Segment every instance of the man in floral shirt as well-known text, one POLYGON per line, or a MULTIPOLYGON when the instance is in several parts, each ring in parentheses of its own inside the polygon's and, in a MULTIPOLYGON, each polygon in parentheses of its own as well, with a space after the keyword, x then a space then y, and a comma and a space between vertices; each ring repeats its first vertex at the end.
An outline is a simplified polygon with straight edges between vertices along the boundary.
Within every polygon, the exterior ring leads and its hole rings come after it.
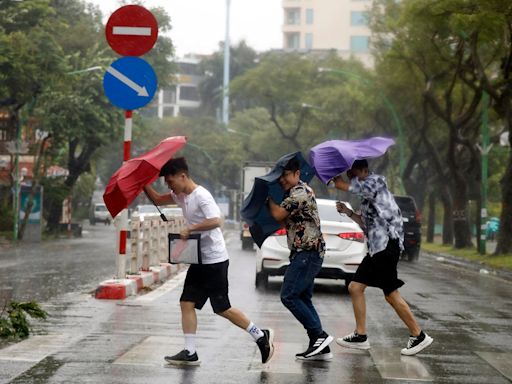
POLYGON ((320 221, 316 202, 313 191, 308 185, 300 180, 299 162, 295 159, 291 159, 286 165, 279 181, 286 193, 283 202, 279 205, 272 200, 268 200, 270 212, 274 219, 284 225, 287 231, 288 246, 290 250, 290 263, 286 271, 281 291, 281 301, 305 328, 309 337, 309 345, 306 351, 295 355, 297 359, 306 360, 327 360, 333 358, 329 345, 334 339, 323 330, 320 319, 312 303, 313 290, 315 277, 321 269, 325 250, 325 243, 320 227, 320 221))
POLYGON ((341 202, 337 202, 337 210, 351 218, 363 228, 368 239, 369 252, 358 268, 352 281, 349 286, 349 291, 351 295, 356 323, 356 330, 351 334, 336 340, 339 345, 350 348, 363 349, 369 349, 370 345, 366 333, 366 307, 364 290, 369 286, 377 287, 383 290, 386 300, 394 309, 400 318, 409 329, 410 335, 407 347, 401 350, 402 355, 415 355, 432 343, 433 339, 420 329, 407 303, 397 290, 405 283, 397 277, 397 266, 403 246, 403 226, 401 212, 386 184, 384 176, 369 173, 367 160, 356 160, 347 174, 350 183, 345 182, 341 176, 334 179, 336 188, 353 193, 361 198, 361 214, 357 214, 341 202))

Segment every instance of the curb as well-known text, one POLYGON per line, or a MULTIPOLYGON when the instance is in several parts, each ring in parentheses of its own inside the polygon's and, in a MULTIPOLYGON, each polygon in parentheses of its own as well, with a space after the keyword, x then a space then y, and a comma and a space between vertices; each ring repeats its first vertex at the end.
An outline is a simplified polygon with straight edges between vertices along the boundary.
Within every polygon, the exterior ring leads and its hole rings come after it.
POLYGON ((111 279, 101 282, 95 292, 95 298, 98 299, 119 300, 126 299, 128 296, 135 295, 141 291, 155 284, 159 284, 171 278, 179 271, 184 268, 180 265, 172 265, 168 263, 160 263, 160 266, 154 266, 149 268, 149 271, 142 271, 136 274, 127 275, 125 279, 111 279))
POLYGON ((470 261, 450 254, 442 253, 435 253, 423 250, 421 250, 422 255, 432 259, 436 261, 441 262, 453 265, 462 268, 470 270, 481 274, 497 276, 506 280, 512 281, 512 271, 505 270, 499 269, 495 269, 489 266, 479 262, 474 261, 470 261))
POLYGON ((96 290, 95 295, 96 299, 124 299, 128 296, 133 295, 137 292, 137 285, 134 280, 126 279, 110 279, 102 282, 96 290))

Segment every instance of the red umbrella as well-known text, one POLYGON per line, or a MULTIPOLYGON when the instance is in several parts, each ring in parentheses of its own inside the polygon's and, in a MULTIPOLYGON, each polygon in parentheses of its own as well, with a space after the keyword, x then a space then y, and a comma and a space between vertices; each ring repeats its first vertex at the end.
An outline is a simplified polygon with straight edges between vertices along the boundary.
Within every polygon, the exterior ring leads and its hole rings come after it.
POLYGON ((177 136, 175 137, 169 137, 163 140, 155 147, 148 152, 138 157, 126 161, 112 176, 106 188, 103 198, 106 205, 113 218, 131 203, 142 190, 144 186, 151 183, 158 178, 162 166, 174 156, 176 152, 186 144, 186 136, 177 136))

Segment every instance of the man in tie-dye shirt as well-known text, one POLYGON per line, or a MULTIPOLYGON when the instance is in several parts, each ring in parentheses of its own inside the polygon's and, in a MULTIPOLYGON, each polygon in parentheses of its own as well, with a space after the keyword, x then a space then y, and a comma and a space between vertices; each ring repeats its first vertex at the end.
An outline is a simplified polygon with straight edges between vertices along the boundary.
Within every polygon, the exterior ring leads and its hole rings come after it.
POLYGON ((336 188, 355 194, 361 199, 361 211, 359 215, 339 201, 336 209, 351 218, 362 227, 367 237, 369 252, 358 268, 352 281, 349 286, 349 291, 351 295, 356 323, 356 330, 351 334, 336 340, 338 344, 344 347, 360 349, 369 349, 370 345, 366 333, 366 314, 365 289, 369 286, 377 287, 382 289, 387 302, 391 305, 408 328, 410 335, 407 347, 402 349, 401 353, 405 355, 415 355, 432 343, 433 339, 421 330, 407 303, 401 296, 398 289, 405 283, 397 277, 397 266, 403 246, 403 226, 401 212, 388 188, 384 177, 369 172, 367 160, 356 160, 347 174, 350 182, 345 181, 340 175, 334 179, 336 188))

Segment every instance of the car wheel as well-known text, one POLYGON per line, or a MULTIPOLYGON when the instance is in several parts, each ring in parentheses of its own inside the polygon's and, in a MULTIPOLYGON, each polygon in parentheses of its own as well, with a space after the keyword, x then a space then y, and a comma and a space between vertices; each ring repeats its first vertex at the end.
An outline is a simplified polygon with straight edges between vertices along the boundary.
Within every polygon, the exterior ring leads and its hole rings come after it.
POLYGON ((419 248, 415 248, 407 251, 407 257, 409 262, 414 262, 418 260, 419 258, 419 248))
POLYGON ((95 219, 92 219, 90 222, 90 224, 94 226, 96 224, 95 219))
POLYGON ((255 282, 256 287, 259 288, 266 288, 268 284, 268 274, 262 271, 256 273, 255 282))
POLYGON ((242 240, 242 249, 245 250, 252 250, 253 248, 253 239, 250 237, 243 237, 242 240))

